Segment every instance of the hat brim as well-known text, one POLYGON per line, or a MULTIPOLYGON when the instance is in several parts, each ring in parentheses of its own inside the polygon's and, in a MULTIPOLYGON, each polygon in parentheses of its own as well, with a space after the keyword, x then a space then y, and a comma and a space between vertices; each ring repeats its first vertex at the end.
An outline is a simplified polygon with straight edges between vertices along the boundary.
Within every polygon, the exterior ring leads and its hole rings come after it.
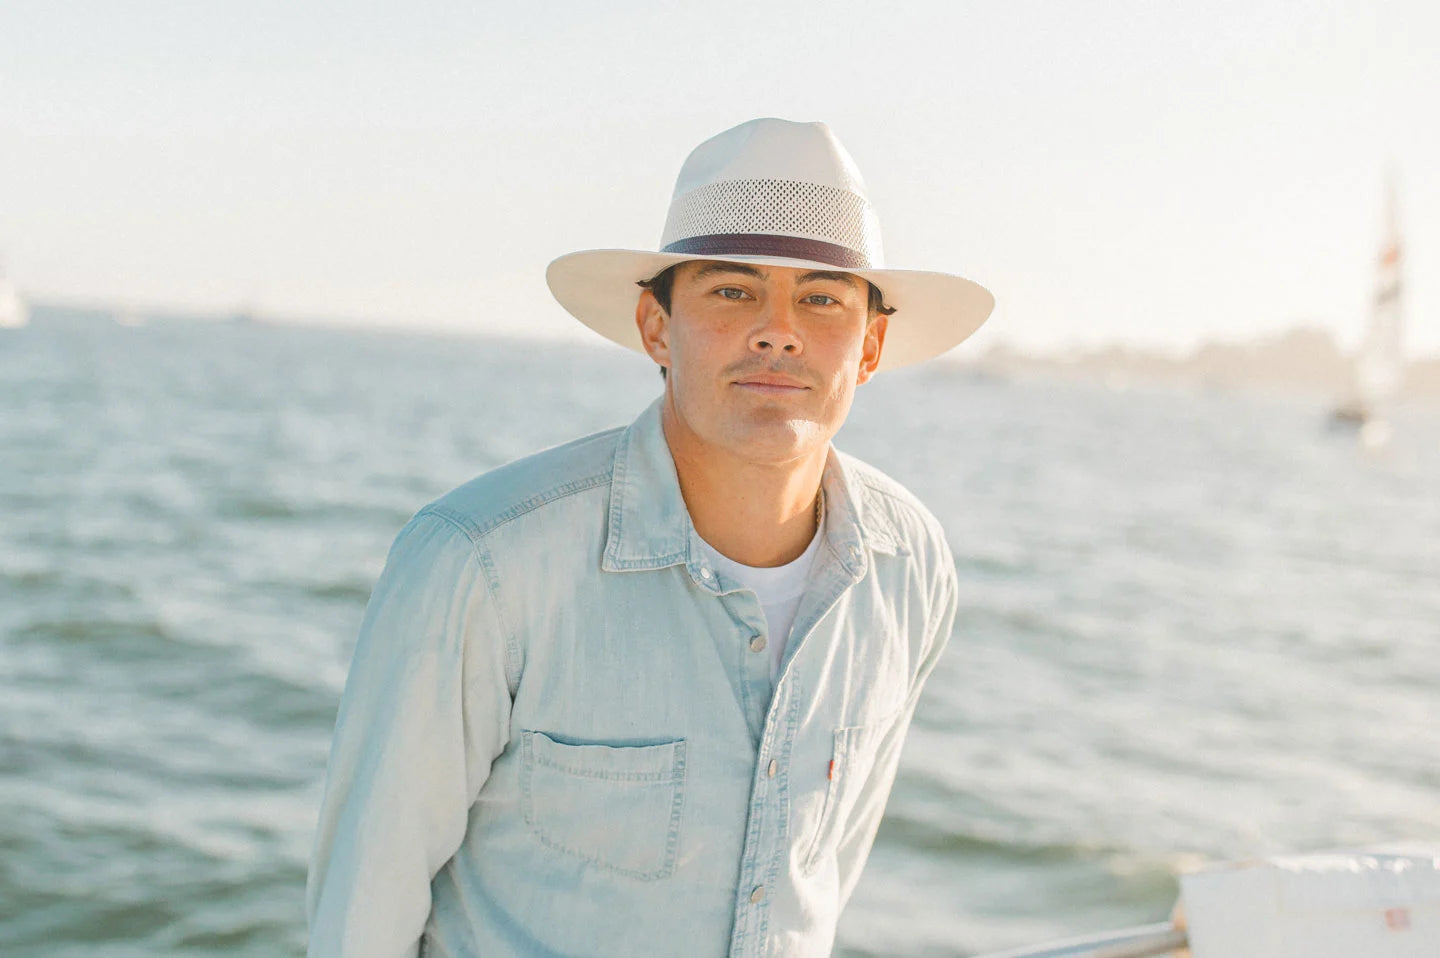
MULTIPOLYGON (((649 279, 667 267, 684 261, 709 260, 810 269, 832 270, 836 267, 815 261, 768 256, 704 255, 611 249, 579 251, 559 257, 548 266, 545 279, 554 297, 569 313, 602 336, 626 348, 644 352, 635 320, 639 281, 649 279)), ((932 358, 958 345, 982 325, 994 308, 994 297, 987 289, 963 277, 931 271, 888 269, 845 269, 880 288, 887 304, 896 310, 888 325, 878 370, 890 370, 932 358)))

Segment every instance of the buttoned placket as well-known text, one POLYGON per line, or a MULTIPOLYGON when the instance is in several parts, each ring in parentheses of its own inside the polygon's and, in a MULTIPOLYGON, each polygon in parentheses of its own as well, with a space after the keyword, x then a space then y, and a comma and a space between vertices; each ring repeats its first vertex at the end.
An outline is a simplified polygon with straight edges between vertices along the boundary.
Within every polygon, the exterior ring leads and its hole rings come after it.
MULTIPOLYGON (((796 736, 804 693, 799 677, 789 666, 811 634, 848 589, 863 578, 865 567, 859 545, 852 541, 841 546, 843 557, 837 562, 826 562, 814 579, 811 594, 814 601, 803 605, 789 639, 761 733, 750 799, 730 951, 732 958, 766 955, 772 886, 785 871, 789 842, 789 759, 796 736)), ((748 596, 752 605, 759 606, 754 594, 744 590, 728 597, 748 596)), ((755 655, 761 662, 768 682, 768 656, 755 655)))
MULTIPOLYGON (((762 735, 766 712, 772 695, 768 656, 764 654, 769 640, 764 615, 756 595, 711 567, 701 558, 687 563, 692 580, 702 590, 715 597, 721 604, 733 625, 733 631, 721 645, 723 659, 737 672, 741 706, 752 741, 758 749, 762 735)), ((691 555, 698 556, 702 554, 697 544, 692 542, 691 555)))

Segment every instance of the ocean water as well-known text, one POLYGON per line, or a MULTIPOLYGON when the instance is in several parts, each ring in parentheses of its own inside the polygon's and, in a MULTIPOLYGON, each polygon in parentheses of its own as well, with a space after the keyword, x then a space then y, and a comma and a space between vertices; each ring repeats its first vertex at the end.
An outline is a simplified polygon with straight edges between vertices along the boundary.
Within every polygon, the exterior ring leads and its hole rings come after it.
MULTIPOLYGON (((1210 861, 1440 835, 1440 408, 1403 409, 1392 447, 1376 456, 1324 428, 1320 401, 998 380, 934 363, 867 384, 837 443, 902 479, 941 517, 957 559, 963 605, 953 643, 926 690, 873 856, 839 933, 844 956, 958 956, 1164 918, 1180 871, 1210 861)), ((304 950, 303 884, 335 711, 365 601, 394 534, 420 505, 481 471, 537 449, 629 421, 661 387, 648 361, 611 348, 394 333, 172 322, 133 327, 39 313, 28 329, 0 332, 0 956, 299 956, 304 950)))

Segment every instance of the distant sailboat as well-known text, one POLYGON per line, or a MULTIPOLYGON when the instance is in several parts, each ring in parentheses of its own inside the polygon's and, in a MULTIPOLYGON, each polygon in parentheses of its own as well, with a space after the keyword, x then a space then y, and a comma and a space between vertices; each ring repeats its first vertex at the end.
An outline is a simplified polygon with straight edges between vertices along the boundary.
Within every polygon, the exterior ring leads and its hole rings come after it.
POLYGON ((26 303, 20 296, 13 283, 4 275, 0 273, 0 328, 17 328, 26 326, 29 321, 29 311, 26 303))
POLYGON ((1402 256, 1395 185, 1393 177, 1387 180, 1384 236, 1377 266, 1377 284, 1370 319, 1355 362, 1354 398, 1334 410, 1331 425, 1358 428, 1363 443, 1370 446, 1382 445, 1389 439, 1392 429, 1388 418, 1403 378, 1402 316, 1402 256))

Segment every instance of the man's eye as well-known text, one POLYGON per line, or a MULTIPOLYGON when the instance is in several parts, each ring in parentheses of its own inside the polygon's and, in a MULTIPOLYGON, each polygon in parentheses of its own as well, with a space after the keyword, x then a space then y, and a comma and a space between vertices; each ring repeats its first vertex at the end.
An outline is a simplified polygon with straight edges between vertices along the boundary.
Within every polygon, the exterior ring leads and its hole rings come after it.
POLYGON ((723 297, 732 300, 738 300, 744 298, 745 294, 744 291, 734 287, 724 287, 716 291, 723 297))
POLYGON ((810 302, 815 305, 823 306, 838 303, 838 300, 826 294, 812 294, 806 297, 806 301, 810 302))

